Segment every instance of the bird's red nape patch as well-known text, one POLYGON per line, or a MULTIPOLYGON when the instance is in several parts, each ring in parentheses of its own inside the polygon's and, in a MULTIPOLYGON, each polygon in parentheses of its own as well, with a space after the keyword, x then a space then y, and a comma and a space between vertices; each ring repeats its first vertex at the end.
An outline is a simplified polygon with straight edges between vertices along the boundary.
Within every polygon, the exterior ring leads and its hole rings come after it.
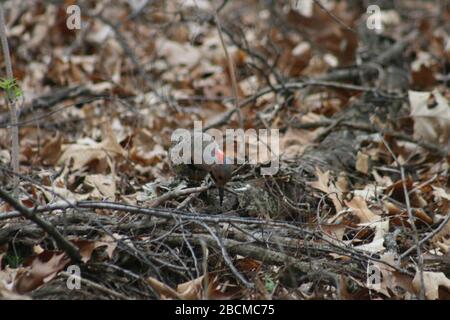
POLYGON ((218 148, 216 148, 215 151, 216 163, 219 164, 224 164, 225 156, 223 152, 223 151, 218 148))

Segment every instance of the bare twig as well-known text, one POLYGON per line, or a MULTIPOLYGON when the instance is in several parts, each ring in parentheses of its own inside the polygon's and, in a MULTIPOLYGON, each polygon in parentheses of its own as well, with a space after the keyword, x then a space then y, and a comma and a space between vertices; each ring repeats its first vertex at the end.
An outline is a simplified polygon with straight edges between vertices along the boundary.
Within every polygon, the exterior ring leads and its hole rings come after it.
POLYGON ((423 257, 421 251, 421 245, 420 247, 418 232, 415 223, 415 218, 412 213, 410 202, 409 195, 406 185, 406 179, 404 170, 404 166, 400 166, 402 183, 404 192, 405 199, 407 207, 407 211, 413 233, 416 250, 417 254, 419 274, 420 278, 420 283, 421 283, 419 295, 421 300, 425 300, 425 294, 424 290, 425 287, 423 273, 423 257))
POLYGON ((153 200, 152 201, 149 207, 152 208, 158 207, 161 204, 168 200, 176 198, 180 196, 188 195, 205 191, 209 189, 209 186, 199 186, 201 187, 196 187, 183 189, 179 190, 175 190, 168 192, 157 198, 153 200))
MULTIPOLYGON (((244 99, 239 102, 239 109, 243 108, 249 105, 254 102, 259 98, 274 91, 281 92, 286 90, 290 90, 303 89, 309 86, 325 86, 344 89, 366 92, 374 92, 378 89, 349 84, 336 82, 321 80, 307 80, 301 81, 296 81, 265 87, 253 95, 244 99)), ((232 116, 238 109, 234 109, 224 112, 222 116, 219 119, 205 127, 204 130, 206 131, 212 128, 222 125, 226 123, 230 120, 232 116)))
POLYGON ((222 253, 223 258, 225 262, 230 269, 240 282, 245 285, 248 289, 254 288, 254 284, 251 283, 246 280, 243 276, 236 268, 231 260, 226 248, 223 243, 223 242, 214 232, 208 225, 204 223, 200 223, 211 235, 212 237, 216 242, 222 253))
POLYGON ((101 13, 97 15, 90 15, 91 17, 99 19, 103 23, 110 27, 113 31, 115 35, 117 40, 132 63, 135 69, 138 73, 140 77, 144 80, 149 87, 154 90, 157 95, 159 95, 156 89, 156 85, 154 80, 145 72, 145 69, 140 62, 134 51, 129 44, 127 40, 121 32, 120 27, 121 23, 114 23, 105 17, 101 13))
POLYGON ((243 128, 243 120, 242 115, 239 104, 238 97, 238 89, 236 77, 235 67, 231 57, 230 56, 224 40, 223 35, 221 24, 218 15, 217 11, 215 11, 214 14, 216 24, 221 43, 228 63, 229 72, 232 85, 233 96, 234 100, 235 107, 234 109, 237 114, 240 127, 243 128))
MULTIPOLYGON (((246 243, 230 239, 222 239, 223 246, 232 254, 238 254, 246 257, 250 257, 257 260, 269 263, 288 264, 305 273, 311 270, 309 263, 300 261, 297 259, 280 252, 271 250, 248 243, 246 243)), ((201 245, 201 240, 203 240, 210 246, 217 246, 217 241, 212 236, 204 235, 191 235, 191 241, 197 245, 201 245)), ((168 236, 167 240, 177 243, 181 243, 183 240, 181 236, 176 234, 168 236)))
MULTIPOLYGON (((12 167, 14 172, 19 173, 19 144, 18 119, 17 100, 13 91, 9 88, 7 88, 7 93, 5 98, 6 104, 10 110, 10 115, 12 123, 11 134, 12 146, 11 159, 12 167)), ((4 17, 3 5, 0 2, 0 38, 2 46, 3 52, 3 56, 5 61, 7 80, 12 82, 14 79, 12 68, 8 43, 7 39, 5 22, 4 17)), ((13 182, 14 194, 17 195, 17 188, 19 184, 19 179, 15 174, 13 177, 13 182)))
POLYGON ((413 233, 414 240, 417 254, 418 264, 419 273, 421 286, 419 292, 419 297, 422 301, 425 299, 423 271, 423 257, 421 252, 421 248, 419 242, 419 237, 417 229, 415 223, 415 218, 412 212, 409 195, 406 184, 406 178, 403 165, 399 162, 396 156, 384 139, 383 140, 384 144, 393 158, 400 170, 404 194, 407 210, 409 220, 413 233))
MULTIPOLYGON (((440 225, 426 236, 421 240, 419 241, 418 245, 422 245, 431 238, 438 233, 449 223, 450 219, 450 212, 448 212, 446 217, 440 224, 440 225)), ((414 250, 416 250, 416 244, 412 246, 404 252, 402 253, 400 257, 403 258, 407 256, 409 254, 414 250)))
POLYGON ((342 121, 342 118, 337 120, 326 120, 315 122, 300 124, 294 123, 290 125, 295 128, 302 129, 312 129, 322 127, 326 127, 330 126, 334 127, 338 127, 342 126, 350 128, 367 132, 386 134, 395 138, 401 140, 413 143, 419 146, 443 157, 447 155, 447 151, 441 147, 437 145, 423 141, 416 140, 411 136, 403 133, 377 127, 369 124, 356 122, 342 121))
POLYGON ((78 250, 75 246, 62 236, 60 232, 52 225, 22 205, 1 188, 0 189, 0 197, 18 211, 21 215, 35 223, 51 236, 60 247, 63 251, 64 250, 71 259, 76 262, 81 262, 81 256, 78 250))
POLYGON ((196 193, 192 193, 181 202, 176 208, 177 210, 181 210, 187 206, 188 206, 191 201, 196 197, 196 193))
POLYGON ((64 271, 63 271, 59 274, 67 278, 75 278, 85 285, 97 290, 101 291, 106 294, 122 300, 130 300, 130 298, 120 293, 100 285, 100 284, 96 283, 92 281, 73 274, 70 274, 64 271))
MULTIPOLYGON (((143 208, 136 206, 105 201, 101 202, 93 201, 81 201, 73 203, 60 203, 36 208, 35 212, 49 212, 57 210, 64 210, 75 207, 81 209, 101 209, 122 211, 134 214, 142 214, 167 219, 200 222, 205 222, 216 224, 222 223, 235 224, 254 225, 278 228, 285 230, 289 230, 300 233, 302 235, 306 234, 313 237, 317 237, 326 242, 338 250, 345 252, 354 257, 358 257, 358 259, 370 260, 384 264, 394 269, 403 274, 411 276, 409 271, 400 269, 396 266, 354 249, 342 242, 338 244, 328 238, 323 236, 319 233, 311 231, 292 222, 288 223, 283 221, 271 220, 265 220, 256 218, 244 217, 228 217, 220 215, 210 215, 189 213, 182 211, 169 209, 147 208, 143 208)), ((10 212, 6 214, 12 214, 15 212, 10 212)), ((21 214, 16 213, 18 217, 21 214)))
POLYGON ((314 2, 335 21, 346 29, 354 33, 356 33, 356 31, 352 28, 346 24, 339 18, 333 13, 325 8, 323 4, 319 1, 321 0, 313 0, 314 2))

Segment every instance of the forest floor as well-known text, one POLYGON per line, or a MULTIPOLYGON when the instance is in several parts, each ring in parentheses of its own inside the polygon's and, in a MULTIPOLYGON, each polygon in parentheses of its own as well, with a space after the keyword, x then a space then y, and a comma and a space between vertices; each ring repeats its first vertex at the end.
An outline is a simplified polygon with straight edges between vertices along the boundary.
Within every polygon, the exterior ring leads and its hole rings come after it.
MULTIPOLYGON (((1 56, 1 90, 14 89, 15 97, 8 103, 19 107, 18 126, 13 123, 7 103, 0 104, 0 298, 15 299, 450 299, 450 90, 450 6, 444 1, 254 1, 171 0, 167 1, 22 1, 2 1, 14 82, 3 72, 8 64, 4 52, 1 56), (278 133, 278 151, 251 164, 248 160, 257 152, 249 139, 245 141, 245 160, 226 187, 224 201, 220 204, 217 188, 207 180, 196 184, 179 178, 168 161, 172 135, 176 129, 193 129, 196 120, 206 129, 273 130, 278 133), (15 170, 11 137, 19 127, 19 168, 15 170), (277 172, 263 176, 264 167, 277 162, 277 172)), ((234 159, 232 147, 223 151, 234 159)))

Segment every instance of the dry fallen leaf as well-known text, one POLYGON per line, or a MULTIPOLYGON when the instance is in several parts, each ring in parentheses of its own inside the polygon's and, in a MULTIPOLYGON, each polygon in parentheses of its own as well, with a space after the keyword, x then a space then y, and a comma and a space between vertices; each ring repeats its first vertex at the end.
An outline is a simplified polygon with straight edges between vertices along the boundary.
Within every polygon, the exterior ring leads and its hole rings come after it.
POLYGON ((29 259, 24 263, 24 267, 19 268, 15 277, 13 287, 15 292, 22 294, 23 293, 29 292, 35 289, 54 278, 57 274, 60 271, 71 261, 64 252, 49 251, 45 251, 40 254, 29 259))
POLYGON ((385 220, 387 221, 378 221, 368 224, 369 226, 374 227, 375 227, 375 234, 373 239, 370 243, 357 246, 354 248, 356 249, 368 252, 372 254, 373 254, 385 251, 384 242, 384 238, 385 234, 389 231, 389 220, 385 220))
POLYGON ((62 134, 58 134, 57 135, 45 142, 43 147, 41 150, 40 155, 44 164, 46 164, 55 165, 61 155, 62 134))
POLYGON ((148 277, 150 278, 147 278, 147 281, 152 288, 160 295, 162 299, 169 299, 167 298, 176 299, 181 299, 180 295, 173 289, 169 286, 152 277, 148 277))
POLYGON ((87 175, 84 181, 84 185, 93 189, 89 196, 91 199, 114 200, 116 192, 116 184, 112 175, 93 174, 95 175, 87 175))
POLYGON ((342 205, 340 200, 342 197, 342 191, 335 184, 330 181, 330 171, 323 172, 318 168, 316 168, 316 174, 318 179, 317 181, 309 182, 310 186, 327 194, 327 197, 332 200, 333 203, 337 212, 340 212, 342 209, 342 205))
POLYGON ((370 160, 369 155, 365 154, 360 151, 359 150, 357 154, 356 165, 355 163, 356 170, 365 174, 367 174, 368 173, 370 168, 369 169, 370 160))
POLYGON ((444 199, 450 201, 450 194, 445 190, 443 188, 432 186, 433 190, 433 195, 439 200, 444 199))
POLYGON ((103 139, 102 143, 97 143, 90 139, 85 139, 83 143, 73 144, 66 147, 58 162, 63 164, 67 164, 71 163, 71 167, 74 171, 82 168, 82 167, 95 164, 97 171, 103 172, 109 165, 108 158, 116 159, 116 158, 125 156, 126 152, 117 141, 109 123, 105 123, 102 128, 103 134, 103 139))
POLYGON ((166 150, 159 144, 154 141, 154 134, 148 130, 140 129, 135 134, 133 138, 133 146, 130 152, 130 159, 134 162, 142 164, 148 166, 153 166, 161 161, 166 155, 166 150))
POLYGON ((201 276, 197 278, 180 284, 179 284, 175 290, 163 283, 154 278, 150 277, 147 280, 154 290, 162 296, 160 297, 166 298, 186 300, 199 300, 204 298, 211 299, 226 299, 230 297, 223 293, 219 289, 218 281, 217 277, 212 279, 208 279, 208 286, 205 294, 204 289, 205 281, 205 276, 201 276))
MULTIPOLYGON (((443 272, 423 272, 425 296, 429 300, 435 300, 439 298, 439 287, 442 286, 450 290, 450 279, 447 278, 443 272)), ((413 280, 413 285, 415 289, 419 292, 421 284, 420 277, 420 272, 416 272, 416 274, 413 280)))
POLYGON ((0 300, 31 300, 31 298, 25 295, 16 293, 10 290, 2 281, 1 271, 0 273, 0 300))
POLYGON ((280 138, 280 147, 282 154, 283 159, 294 159, 304 153, 305 150, 323 130, 319 129, 313 130, 298 129, 290 128, 280 138))
POLYGON ((367 206, 366 200, 363 198, 359 196, 355 196, 352 200, 349 201, 345 201, 345 203, 359 219, 361 224, 370 223, 375 222, 380 220, 381 218, 380 216, 373 213, 367 206))
POLYGON ((411 116, 414 120, 414 137, 419 140, 422 139, 429 142, 441 144, 445 146, 448 145, 450 137, 450 107, 448 101, 436 90, 432 92, 425 92, 409 91, 409 97, 411 108, 411 116), (429 106, 428 102, 432 97, 436 100, 429 106))
POLYGON ((80 254, 84 263, 88 262, 91 258, 92 254, 94 250, 100 247, 106 247, 105 250, 107 253, 109 258, 112 258, 112 255, 117 246, 117 241, 110 236, 106 235, 99 240, 94 241, 82 239, 71 240, 79 249, 80 254))
POLYGON ((156 51, 160 57, 164 57, 167 61, 169 65, 174 66, 180 66, 188 68, 192 68, 199 63, 201 56, 200 51, 192 46, 188 44, 181 44, 177 42, 164 39, 164 41, 157 41, 156 47, 157 47, 156 51))
POLYGON ((431 243, 435 245, 437 249, 438 247, 443 253, 447 253, 450 252, 450 221, 446 223, 446 225, 440 231, 431 238, 431 243))
POLYGON ((200 277, 184 283, 178 285, 176 290, 181 298, 185 300, 198 300, 202 299, 204 282, 204 276, 200 276, 200 277))
MULTIPOLYGON (((370 277, 367 278, 367 282, 366 284, 369 289, 376 291, 383 294, 388 297, 391 297, 391 293, 388 289, 392 291, 395 290, 396 284, 396 279, 394 275, 395 269, 391 267, 384 263, 375 261, 370 261, 372 269, 378 271, 374 274, 381 277, 378 279, 374 278, 376 280, 373 284, 370 277)), ((394 266, 397 264, 395 260, 395 256, 390 252, 385 252, 380 258, 380 260, 394 266)))

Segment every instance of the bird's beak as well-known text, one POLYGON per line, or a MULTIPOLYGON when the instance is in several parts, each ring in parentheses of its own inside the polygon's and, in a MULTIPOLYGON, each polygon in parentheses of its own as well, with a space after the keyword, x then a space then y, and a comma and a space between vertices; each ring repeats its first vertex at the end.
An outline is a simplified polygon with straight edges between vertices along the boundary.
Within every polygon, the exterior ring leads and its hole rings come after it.
POLYGON ((224 187, 218 187, 219 197, 220 202, 220 206, 222 206, 224 195, 224 187))

